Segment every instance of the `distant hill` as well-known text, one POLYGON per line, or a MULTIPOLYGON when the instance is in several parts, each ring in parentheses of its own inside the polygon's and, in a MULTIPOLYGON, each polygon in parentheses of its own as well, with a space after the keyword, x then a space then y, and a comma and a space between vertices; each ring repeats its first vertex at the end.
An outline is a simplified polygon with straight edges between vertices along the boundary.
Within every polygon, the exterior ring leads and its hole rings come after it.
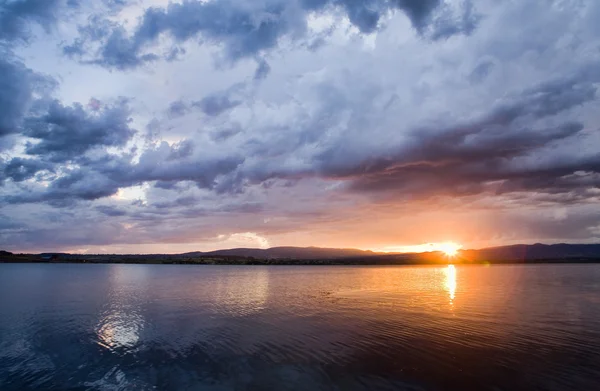
MULTIPOLYGON (((208 252, 196 252, 181 254, 185 256, 225 256, 250 257, 260 259, 296 259, 300 260, 315 259, 355 259, 375 257, 379 258, 425 260, 438 258, 443 255, 438 252, 415 254, 393 254, 353 249, 320 248, 316 247, 274 247, 266 249, 244 248, 227 249, 208 252)), ((538 244, 531 245, 516 245, 495 247, 473 250, 461 250, 455 261, 473 262, 514 261, 522 262, 548 259, 550 260, 565 259, 600 258, 600 244, 556 244, 552 245, 538 244)))
MULTIPOLYGON (((550 245, 540 244, 524 245, 517 245, 494 247, 480 249, 460 250, 456 260, 462 260, 466 262, 501 261, 520 261, 551 259, 600 258, 600 244, 556 244, 550 245)), ((320 248, 316 247, 274 247, 266 249, 244 248, 227 249, 208 252, 197 252, 181 254, 185 256, 227 256, 250 257, 261 259, 321 259, 368 258, 373 257, 384 258, 388 257, 392 258, 417 259, 422 260, 441 256, 438 252, 415 254, 393 254, 353 249, 320 248)))
POLYGON ((194 252, 181 254, 185 256, 231 256, 250 257, 262 259, 333 259, 346 258, 367 257, 379 254, 374 252, 355 249, 342 249, 330 248, 308 247, 275 247, 266 249, 246 248, 239 248, 219 250, 208 252, 194 252))
POLYGON ((560 259, 596 258, 600 258, 600 244, 559 244, 547 245, 538 243, 531 245, 515 245, 509 246, 493 247, 476 250, 466 250, 460 251, 460 257, 467 261, 500 261, 504 260, 525 261, 560 259))
POLYGON ((487 248, 475 250, 461 250, 453 259, 440 252, 410 253, 382 253, 352 249, 345 249, 310 247, 277 247, 266 249, 240 248, 219 250, 208 252, 193 252, 182 254, 70 254, 54 253, 32 254, 12 254, 6 251, 0 251, 0 262, 56 262, 87 263, 132 263, 155 264, 167 263, 229 265, 401 265, 423 264, 428 265, 434 264, 507 263, 600 263, 600 244, 558 244, 552 245, 535 244, 531 245, 517 245, 487 248))

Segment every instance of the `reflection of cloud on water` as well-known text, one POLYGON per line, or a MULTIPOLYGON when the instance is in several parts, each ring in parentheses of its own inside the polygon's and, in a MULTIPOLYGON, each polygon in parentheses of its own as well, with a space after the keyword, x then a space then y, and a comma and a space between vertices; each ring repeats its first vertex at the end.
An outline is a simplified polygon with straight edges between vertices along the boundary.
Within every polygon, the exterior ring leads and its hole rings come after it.
POLYGON ((98 343, 110 350, 125 349, 131 349, 138 343, 145 321, 141 308, 146 292, 147 269, 143 266, 135 265, 111 265, 109 300, 98 324, 97 331, 98 343))
POLYGON ((101 324, 97 332, 99 340, 99 344, 109 349, 122 348, 131 348, 138 342, 140 332, 143 326, 144 319, 136 314, 115 311, 114 313, 110 313, 106 317, 102 319, 101 324))
POLYGON ((269 270, 255 267, 250 270, 245 270, 238 273, 225 273, 218 278, 215 282, 214 293, 214 304, 219 312, 225 312, 233 316, 243 316, 252 314, 260 311, 264 309, 267 301, 269 290, 269 270))

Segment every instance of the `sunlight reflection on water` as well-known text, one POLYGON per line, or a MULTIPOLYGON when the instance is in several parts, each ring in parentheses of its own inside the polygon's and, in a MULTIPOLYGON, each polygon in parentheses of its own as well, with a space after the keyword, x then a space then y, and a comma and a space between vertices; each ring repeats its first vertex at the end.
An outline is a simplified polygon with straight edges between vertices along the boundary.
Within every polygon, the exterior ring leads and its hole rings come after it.
POLYGON ((457 286, 457 273, 455 265, 449 265, 445 270, 446 278, 445 283, 445 287, 448 292, 450 299, 450 304, 452 304, 454 300, 457 286))
POLYGON ((467 390, 594 389, 600 374, 600 284, 600 265, 586 265, 397 267, 313 267, 110 265, 0 265, 0 296, 11 300, 0 300, 0 390, 5 391, 81 389, 97 390, 270 389, 319 390, 416 389, 433 390, 467 390))

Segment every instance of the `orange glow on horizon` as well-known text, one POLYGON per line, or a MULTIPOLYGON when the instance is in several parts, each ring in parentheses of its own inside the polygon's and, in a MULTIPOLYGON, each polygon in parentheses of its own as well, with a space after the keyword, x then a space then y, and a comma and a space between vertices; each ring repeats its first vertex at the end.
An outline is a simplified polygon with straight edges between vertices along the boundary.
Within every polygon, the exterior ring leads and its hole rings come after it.
POLYGON ((438 251, 444 253, 448 257, 453 257, 457 255, 459 250, 464 247, 456 242, 448 241, 446 242, 430 243, 418 245, 402 246, 390 246, 375 250, 375 251, 405 253, 416 253, 431 252, 438 251))
POLYGON ((463 247, 462 246, 453 242, 447 242, 439 245, 439 251, 443 252, 446 256, 451 257, 453 257, 457 255, 459 249, 463 247))

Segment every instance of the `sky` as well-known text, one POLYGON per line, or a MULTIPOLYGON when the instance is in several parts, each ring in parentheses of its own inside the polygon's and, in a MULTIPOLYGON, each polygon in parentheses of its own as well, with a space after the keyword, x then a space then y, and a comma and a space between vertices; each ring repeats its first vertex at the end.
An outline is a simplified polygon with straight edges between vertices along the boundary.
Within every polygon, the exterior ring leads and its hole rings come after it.
POLYGON ((171 0, 0 0, 0 249, 22 252, 62 251, 88 253, 174 253, 235 247, 312 246, 398 251, 450 241, 472 248, 519 243, 598 242, 600 238, 600 107, 597 92, 600 81, 600 3, 595 0, 171 0))

